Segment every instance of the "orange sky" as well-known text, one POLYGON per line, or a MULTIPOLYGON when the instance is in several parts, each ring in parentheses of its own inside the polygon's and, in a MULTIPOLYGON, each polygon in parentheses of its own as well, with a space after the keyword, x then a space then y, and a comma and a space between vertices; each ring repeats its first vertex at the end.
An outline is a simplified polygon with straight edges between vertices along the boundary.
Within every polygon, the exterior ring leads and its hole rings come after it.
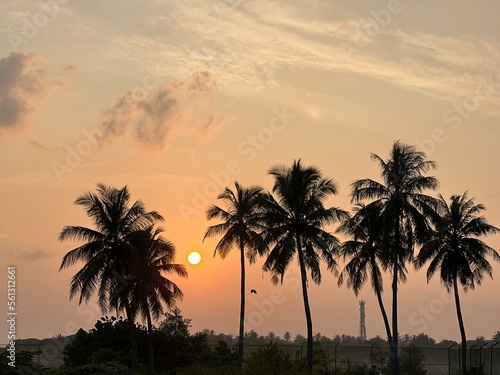
MULTIPOLYGON (((78 327, 90 328, 101 314, 94 305, 78 307, 76 301, 68 302, 68 284, 77 267, 57 273, 62 256, 76 244, 58 242, 57 237, 64 225, 89 225, 82 209, 72 204, 77 196, 101 182, 117 187, 128 185, 132 195, 165 216, 165 234, 177 247, 178 261, 185 264, 188 252, 196 249, 204 256, 199 266, 188 265, 189 279, 178 281, 186 297, 179 306, 197 331, 205 328, 236 333, 239 314, 239 265, 236 251, 225 260, 211 258, 217 238, 201 243, 207 225, 204 212, 227 183, 258 184, 269 190, 274 182, 266 173, 276 163, 290 164, 299 157, 307 165, 315 165, 338 183, 339 194, 328 203, 350 210, 349 185, 353 180, 366 177, 379 179, 377 166, 368 159, 370 151, 386 157, 394 139, 416 145, 438 163, 439 192, 446 197, 466 191, 486 206, 489 222, 500 226, 498 177, 500 99, 498 2, 491 0, 477 5, 465 0, 436 2, 386 1, 335 3, 326 1, 190 1, 121 2, 119 8, 111 2, 55 0, 46 4, 26 0, 0 3, 0 268, 6 277, 8 264, 18 267, 18 336, 24 338, 74 333, 78 327)), ((247 328, 263 334, 306 333, 301 291, 297 286, 297 267, 291 267, 283 285, 273 286, 260 261, 248 268, 248 288, 259 292, 247 296, 247 328)), ((454 306, 435 279, 427 286, 424 273, 412 271, 400 292, 400 332, 414 334, 424 332, 437 339, 459 337, 454 306)), ((358 333, 358 300, 367 299, 367 336, 384 335, 383 325, 373 293, 367 286, 357 299, 345 286, 338 288, 334 276, 324 273, 322 286, 309 285, 314 331, 327 335, 358 333)), ((494 278, 461 298, 468 337, 489 337, 500 328, 498 288, 500 265, 494 264, 494 278)), ((500 250, 500 236, 487 239, 488 244, 500 250)), ((0 344, 6 342, 6 324, 0 324, 0 344)), ((0 304, 7 304, 2 290, 0 304)), ((383 295, 389 308, 390 294, 383 295)))

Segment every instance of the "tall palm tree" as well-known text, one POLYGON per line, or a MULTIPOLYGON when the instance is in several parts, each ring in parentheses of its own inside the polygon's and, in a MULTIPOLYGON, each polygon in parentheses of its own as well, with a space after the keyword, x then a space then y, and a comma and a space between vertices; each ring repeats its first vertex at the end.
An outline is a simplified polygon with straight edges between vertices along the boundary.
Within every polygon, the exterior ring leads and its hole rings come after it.
POLYGON ((338 280, 338 286, 342 285, 345 279, 347 279, 347 286, 352 288, 357 297, 365 282, 370 278, 372 287, 375 292, 384 323, 388 339, 388 342, 392 342, 391 331, 389 322, 382 298, 383 287, 382 272, 379 265, 379 261, 383 262, 383 267, 386 268, 388 263, 387 252, 383 246, 380 227, 380 208, 375 204, 368 206, 359 204, 354 207, 354 216, 344 221, 338 229, 337 232, 351 236, 353 238, 342 243, 340 253, 344 259, 350 259, 340 274, 338 280))
POLYGON ((95 229, 79 226, 65 226, 60 233, 59 240, 73 240, 85 243, 70 251, 63 257, 59 270, 60 271, 79 262, 84 262, 83 267, 74 275, 70 284, 70 300, 79 293, 79 304, 88 302, 93 294, 97 293, 99 305, 103 314, 113 308, 117 308, 116 296, 120 296, 127 313, 130 329, 132 353, 132 368, 138 368, 138 352, 133 315, 128 302, 124 302, 126 297, 125 288, 128 284, 127 273, 123 271, 127 260, 134 254, 130 245, 130 241, 136 231, 141 230, 163 220, 162 216, 156 211, 147 212, 143 203, 139 199, 130 206, 130 194, 126 186, 118 190, 98 182, 97 187, 97 193, 88 192, 81 195, 76 199, 75 204, 83 207, 94 224, 95 229))
POLYGON ((381 207, 380 219, 384 246, 388 249, 391 259, 389 267, 392 273, 392 327, 390 347, 391 375, 399 375, 398 330, 398 307, 397 298, 399 281, 404 281, 406 276, 405 264, 413 260, 414 245, 425 240, 429 234, 430 228, 428 217, 434 216, 436 199, 424 194, 425 189, 437 189, 438 183, 436 177, 424 175, 431 169, 435 169, 436 165, 433 161, 426 160, 425 153, 416 150, 414 146, 404 144, 397 140, 392 147, 389 158, 385 160, 375 154, 371 153, 371 158, 379 164, 383 183, 368 179, 355 180, 352 184, 352 201, 356 203, 366 200, 371 200, 381 207))
POLYGON ((324 229, 326 225, 345 219, 349 215, 344 211, 336 207, 324 208, 324 201, 330 196, 336 194, 337 190, 335 183, 331 179, 323 178, 319 170, 314 167, 303 167, 299 159, 290 167, 279 165, 272 168, 268 173, 276 179, 271 193, 267 193, 263 205, 265 212, 264 216, 266 225, 265 240, 272 248, 262 268, 266 271, 271 271, 273 283, 282 282, 286 270, 296 254, 300 268, 303 297, 307 328, 307 368, 309 372, 312 368, 313 358, 313 329, 307 289, 308 280, 307 269, 311 272, 311 277, 316 284, 320 284, 321 278, 320 261, 324 259, 329 270, 334 271, 336 266, 334 254, 339 248, 340 244, 335 236, 324 229))
POLYGON ((213 255, 219 254, 224 259, 235 246, 240 250, 241 284, 239 335, 238 338, 238 366, 242 368, 243 354, 245 303, 245 255, 249 260, 250 264, 255 263, 257 255, 262 254, 264 250, 262 238, 260 233, 263 229, 260 205, 263 197, 263 189, 257 186, 252 186, 245 188, 235 182, 235 192, 227 187, 217 198, 226 202, 227 209, 214 205, 210 206, 207 211, 207 217, 209 220, 214 219, 219 219, 223 222, 212 226, 207 229, 203 241, 208 237, 223 235, 217 244, 213 255))
POLYGON ((131 244, 139 253, 138 261, 130 264, 132 279, 129 289, 129 298, 133 314, 138 313, 146 321, 148 333, 149 361, 149 366, 154 369, 153 319, 158 320, 164 313, 163 302, 169 310, 174 307, 177 301, 183 299, 183 294, 181 290, 175 283, 164 276, 173 273, 181 277, 187 277, 187 271, 184 265, 175 263, 175 246, 169 241, 164 239, 161 235, 163 231, 161 228, 155 228, 151 226, 145 230, 137 231, 131 240, 131 244))
POLYGON ((466 191, 463 195, 453 195, 449 205, 443 197, 439 194, 439 208, 440 216, 436 223, 436 229, 432 237, 422 246, 415 263, 418 268, 422 267, 426 262, 431 261, 427 270, 427 281, 439 270, 441 281, 449 292, 453 290, 455 299, 457 316, 461 335, 462 364, 463 374, 467 373, 466 360, 467 346, 465 329, 461 310, 459 294, 459 284, 465 292, 469 289, 474 289, 475 285, 480 285, 485 274, 492 276, 492 268, 486 257, 491 256, 495 261, 500 261, 499 253, 478 238, 500 232, 499 228, 487 223, 486 219, 479 214, 486 209, 483 204, 475 204, 473 198, 469 199, 466 191))

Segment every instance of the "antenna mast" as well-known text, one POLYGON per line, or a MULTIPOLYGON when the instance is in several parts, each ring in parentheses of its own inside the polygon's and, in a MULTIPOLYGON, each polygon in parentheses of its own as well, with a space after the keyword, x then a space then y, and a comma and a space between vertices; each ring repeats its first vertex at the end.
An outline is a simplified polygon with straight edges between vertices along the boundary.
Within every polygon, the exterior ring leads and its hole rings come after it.
POLYGON ((366 316, 365 311, 365 300, 360 300, 359 304, 360 306, 360 316, 359 335, 359 339, 362 341, 366 341, 367 337, 366 332, 366 327, 365 320, 366 316))

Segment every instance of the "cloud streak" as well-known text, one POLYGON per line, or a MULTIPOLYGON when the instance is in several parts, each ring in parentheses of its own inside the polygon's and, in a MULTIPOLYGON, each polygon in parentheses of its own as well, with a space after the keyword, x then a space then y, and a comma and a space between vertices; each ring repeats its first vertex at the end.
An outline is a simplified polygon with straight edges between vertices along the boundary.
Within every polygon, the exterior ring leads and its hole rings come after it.
MULTIPOLYGON (((385 26, 379 25, 367 9, 364 17, 344 18, 327 17, 323 14, 335 14, 336 9, 331 9, 325 5, 325 10, 310 14, 295 3, 243 2, 236 8, 225 12, 222 18, 210 7, 198 2, 198 6, 182 1, 173 5, 157 2, 166 9, 158 13, 158 23, 163 25, 162 34, 169 37, 137 37, 117 38, 111 53, 122 59, 131 59, 136 63, 158 68, 164 73, 181 76, 200 69, 210 70, 223 88, 250 90, 261 89, 286 84, 279 76, 285 69, 300 71, 307 69, 343 74, 347 73, 388 82, 402 89, 414 91, 449 102, 454 102, 468 95, 485 77, 496 73, 500 54, 500 44, 492 40, 482 39, 476 35, 455 37, 435 34, 409 29, 398 29, 395 22, 385 26), (376 36, 370 36, 374 29, 378 31, 376 36), (170 37, 175 30, 176 38, 170 37)), ((406 12, 412 12, 411 5, 407 3, 400 14, 394 14, 392 18, 404 17, 406 12)), ((490 110, 500 102, 498 97, 493 95, 490 110)), ((487 111, 486 105, 481 111, 487 111)))

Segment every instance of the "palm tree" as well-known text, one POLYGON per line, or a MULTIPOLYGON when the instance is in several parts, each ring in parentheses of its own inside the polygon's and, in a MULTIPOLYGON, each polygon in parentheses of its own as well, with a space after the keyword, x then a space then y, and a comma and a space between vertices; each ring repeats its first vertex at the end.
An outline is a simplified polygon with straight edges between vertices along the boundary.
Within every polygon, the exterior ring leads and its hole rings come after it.
POLYGON ((331 195, 336 194, 337 190, 335 183, 331 179, 323 178, 319 170, 314 167, 303 167, 299 159, 290 167, 278 165, 272 168, 269 173, 276 179, 272 191, 274 195, 267 193, 263 205, 265 211, 264 215, 267 228, 265 232, 265 240, 272 248, 263 266, 264 271, 271 271, 273 283, 282 282, 285 272, 293 258, 297 255, 301 275, 303 298, 307 328, 307 368, 309 372, 312 368, 313 358, 313 329, 307 289, 308 280, 307 269, 311 271, 311 277, 316 284, 320 284, 321 278, 320 262, 322 258, 327 264, 328 270, 335 271, 336 262, 333 256, 340 246, 337 237, 324 230, 325 226, 344 219, 348 216, 346 212, 336 207, 324 208, 324 201, 331 195))
POLYGON ((449 205, 443 197, 439 194, 439 208, 440 216, 436 223, 436 229, 432 237, 422 246, 415 263, 418 268, 422 267, 426 262, 431 261, 427 270, 427 281, 439 270, 441 281, 449 292, 453 290, 455 299, 457 316, 461 335, 462 365, 463 373, 467 374, 466 359, 467 347, 466 336, 459 298, 459 283, 465 292, 469 289, 474 289, 475 285, 480 285, 485 274, 492 276, 492 267, 486 258, 490 256, 495 260, 500 261, 500 255, 495 250, 479 239, 479 237, 497 233, 500 231, 497 227, 488 224, 485 218, 479 214, 486 209, 483 204, 475 204, 473 198, 469 199, 466 192, 461 195, 453 195, 449 205))
POLYGON ((435 177, 423 175, 431 169, 435 169, 436 165, 433 161, 426 160, 425 153, 418 151, 412 146, 396 141, 393 145, 387 161, 372 153, 371 158, 379 164, 383 183, 368 179, 355 180, 352 184, 352 201, 356 203, 366 200, 373 200, 371 204, 375 204, 381 207, 380 218, 383 242, 389 253, 390 261, 388 266, 392 273, 392 328, 390 345, 391 375, 399 375, 398 334, 398 308, 397 297, 399 281, 405 281, 406 275, 405 264, 413 260, 414 245, 423 241, 429 235, 430 227, 428 218, 433 216, 436 199, 422 193, 425 189, 436 189, 439 183, 435 177))
POLYGON ((370 278, 372 287, 376 295, 383 319, 388 339, 388 342, 392 342, 391 331, 386 311, 382 299, 383 285, 382 274, 378 261, 382 262, 385 269, 388 263, 387 252, 383 246, 380 228, 380 208, 375 204, 368 206, 359 204, 354 207, 354 216, 344 221, 338 229, 337 232, 351 236, 353 238, 342 243, 340 253, 345 260, 351 258, 345 266, 341 273, 339 274, 338 285, 342 285, 346 277, 347 279, 347 286, 352 288, 357 297, 365 282, 370 278))
POLYGON ((70 300, 79 293, 79 305, 83 302, 87 303, 93 294, 97 293, 99 305, 103 314, 113 308, 117 308, 117 295, 122 299, 121 305, 126 309, 130 329, 132 352, 132 368, 138 368, 138 352, 133 315, 129 305, 125 291, 129 281, 125 266, 133 254, 130 241, 135 232, 163 220, 162 216, 156 211, 146 212, 144 204, 139 200, 130 205, 130 195, 127 186, 118 189, 97 183, 97 193, 88 192, 83 194, 76 199, 75 204, 82 206, 94 224, 95 229, 79 226, 65 226, 60 233, 59 240, 68 240, 83 241, 83 244, 70 251, 63 257, 59 270, 60 271, 81 261, 85 263, 81 269, 74 275, 70 284, 70 300))
POLYGON ((175 306, 176 301, 183 299, 183 294, 178 286, 163 275, 174 273, 181 277, 187 277, 187 272, 184 265, 173 263, 175 259, 175 247, 171 242, 161 237, 163 229, 151 227, 137 232, 131 240, 132 245, 139 253, 139 261, 131 264, 132 268, 131 272, 133 279, 129 289, 129 298, 133 314, 139 313, 146 321, 148 333, 149 361, 150 368, 154 369, 153 319, 157 320, 164 315, 163 302, 169 310, 175 306))
POLYGON ((223 260, 229 253, 232 248, 237 247, 240 251, 241 281, 240 317, 238 345, 238 366, 242 368, 243 354, 245 299, 245 255, 249 260, 250 264, 255 263, 257 255, 264 253, 262 237, 259 234, 263 229, 261 221, 261 216, 260 204, 262 200, 263 193, 261 188, 257 186, 252 186, 245 188, 235 182, 235 192, 227 187, 218 197, 226 203, 226 209, 213 205, 207 209, 207 217, 209 220, 214 219, 219 219, 224 222, 209 227, 206 232, 203 241, 208 237, 223 235, 215 247, 214 256, 218 253, 223 260))

